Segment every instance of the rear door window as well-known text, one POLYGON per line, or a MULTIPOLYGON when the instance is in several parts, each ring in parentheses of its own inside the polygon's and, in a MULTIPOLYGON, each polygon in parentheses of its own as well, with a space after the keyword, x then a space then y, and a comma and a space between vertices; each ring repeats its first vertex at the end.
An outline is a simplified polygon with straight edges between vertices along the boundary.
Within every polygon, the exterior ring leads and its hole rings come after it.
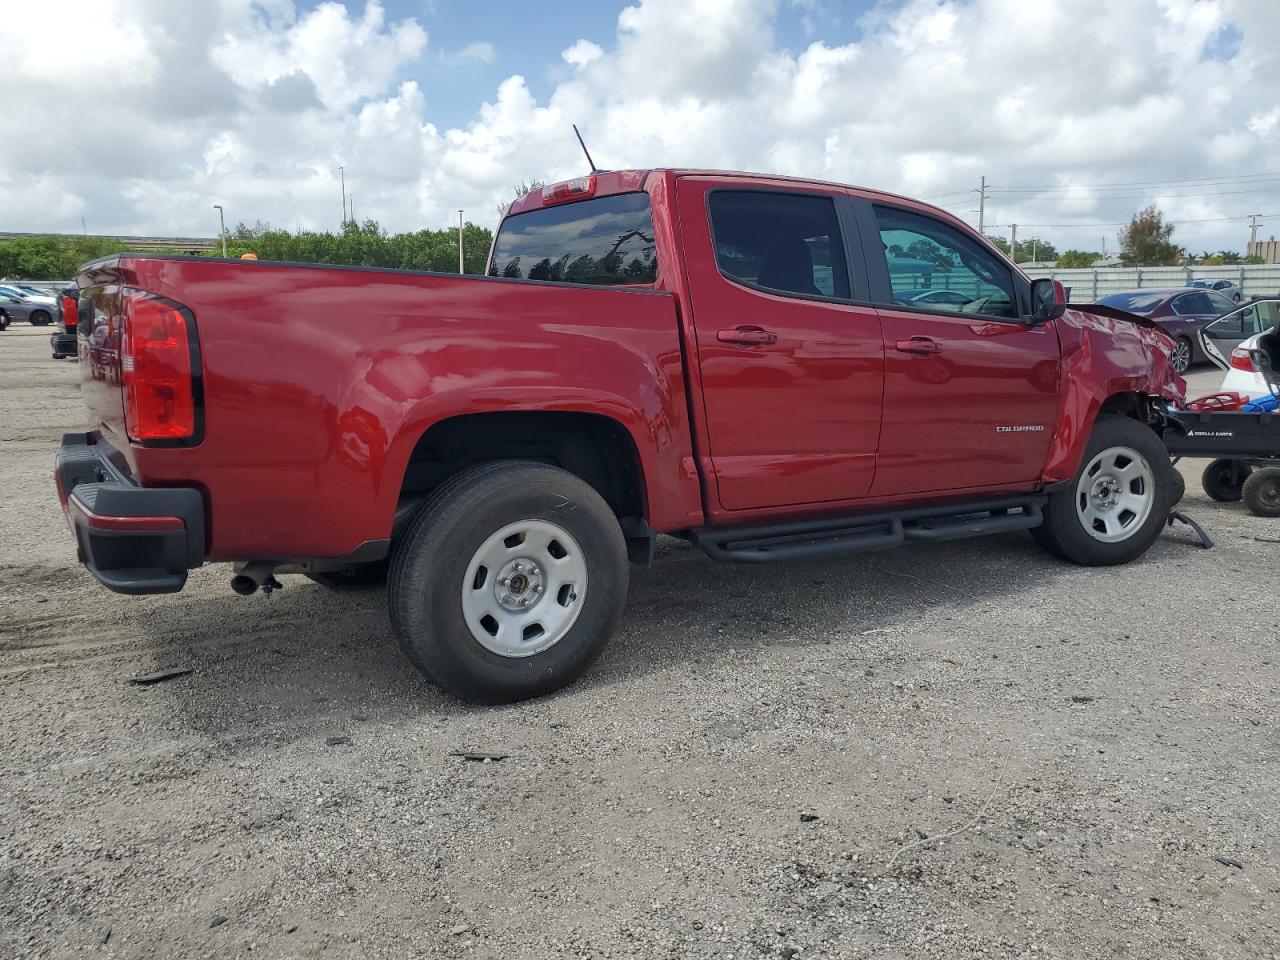
POLYGON ((496 239, 489 269, 490 276, 594 285, 644 285, 657 281, 657 264, 650 201, 646 193, 628 193, 558 205, 511 216, 503 221, 496 239))
POLYGON ((1182 295, 1175 300, 1172 305, 1174 312, 1179 315, 1198 315, 1214 313, 1208 293, 1196 292, 1182 295))
POLYGON ((829 197, 761 191, 713 190, 708 199, 717 264, 722 274, 734 281, 784 295, 847 300, 851 295, 847 261, 834 201, 829 197))
POLYGON ((1228 312, 1235 309, 1236 305, 1231 299, 1217 292, 1211 292, 1207 294, 1211 307, 1210 312, 1221 314, 1228 312))

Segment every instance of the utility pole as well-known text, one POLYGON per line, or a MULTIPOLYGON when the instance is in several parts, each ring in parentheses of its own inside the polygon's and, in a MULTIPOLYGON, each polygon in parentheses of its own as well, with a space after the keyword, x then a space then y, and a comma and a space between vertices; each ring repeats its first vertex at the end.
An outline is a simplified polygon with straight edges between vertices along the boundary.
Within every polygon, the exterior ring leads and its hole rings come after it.
POLYGON ((458 213, 459 215, 458 240, 459 275, 464 274, 464 257, 463 234, 463 210, 459 208, 458 213))
POLYGON ((1032 264, 1038 262, 1038 238, 1033 238, 1032 243, 1032 259, 1031 257, 1032 264))
POLYGON ((985 219, 986 181, 983 175, 980 180, 980 188, 975 192, 979 192, 978 225, 978 232, 982 235, 984 231, 985 219))
POLYGON ((350 221, 355 224, 356 218, 354 211, 354 194, 350 194, 348 198, 348 209, 350 221))
POLYGON ((342 200, 343 212, 342 221, 344 228, 348 219, 347 212, 347 197, 345 189, 345 183, 344 168, 341 164, 338 168, 339 170, 342 195, 342 200))
POLYGON ((221 246, 223 259, 227 258, 227 246, 223 206, 219 204, 214 204, 213 207, 219 211, 221 246))
POLYGON ((1102 246, 1102 258, 1105 260, 1107 256, 1107 238, 1105 235, 1101 238, 1102 246))
POLYGON ((1010 258, 1013 263, 1017 263, 1016 251, 1017 233, 1017 224, 1010 224, 1010 258))
POLYGON ((1250 236, 1250 249, 1257 243, 1257 234, 1258 220, 1262 215, 1255 214, 1253 215, 1249 215, 1251 221, 1250 236))

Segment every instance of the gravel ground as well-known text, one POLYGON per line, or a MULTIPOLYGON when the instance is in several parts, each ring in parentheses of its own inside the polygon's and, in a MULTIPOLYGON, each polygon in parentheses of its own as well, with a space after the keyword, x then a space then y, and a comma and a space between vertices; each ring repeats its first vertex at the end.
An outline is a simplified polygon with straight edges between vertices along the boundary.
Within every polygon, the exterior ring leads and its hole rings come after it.
POLYGON ((1022 534, 764 569, 718 566, 679 542, 665 542, 652 569, 636 570, 621 632, 584 682, 550 699, 497 709, 461 706, 416 676, 389 633, 381 590, 338 595, 295 576, 271 598, 233 596, 224 565, 197 571, 182 595, 128 599, 101 590, 75 564, 49 476, 57 436, 82 424, 74 364, 49 360, 45 332, 18 325, 0 336, 0 724, 0 956, 617 957, 1280 957, 1280 846, 1276 564, 1280 525, 1204 498, 1193 462, 1185 507, 1216 537, 1217 549, 1201 551, 1184 527, 1169 531, 1141 562, 1092 571, 1052 562, 1022 534), (191 675, 149 687, 130 685, 130 676, 185 666, 191 675), (505 753, 502 761, 468 762, 454 751, 505 753))

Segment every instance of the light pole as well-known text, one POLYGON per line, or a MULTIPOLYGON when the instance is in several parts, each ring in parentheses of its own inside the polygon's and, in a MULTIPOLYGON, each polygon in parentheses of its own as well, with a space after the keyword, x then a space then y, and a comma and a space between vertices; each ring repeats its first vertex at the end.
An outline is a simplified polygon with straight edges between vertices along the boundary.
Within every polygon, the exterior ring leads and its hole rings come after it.
POLYGON ((220 228, 220 232, 222 251, 222 255, 224 259, 227 257, 227 247, 223 206, 220 204, 214 204, 213 207, 219 211, 220 228))
POLYGON ((347 205, 345 186, 344 168, 341 164, 338 168, 339 170, 342 195, 342 200, 343 212, 342 221, 344 228, 347 221, 347 205))
POLYGON ((464 264, 463 229, 463 209, 458 209, 459 217, 458 253, 459 259, 459 274, 465 273, 464 264))

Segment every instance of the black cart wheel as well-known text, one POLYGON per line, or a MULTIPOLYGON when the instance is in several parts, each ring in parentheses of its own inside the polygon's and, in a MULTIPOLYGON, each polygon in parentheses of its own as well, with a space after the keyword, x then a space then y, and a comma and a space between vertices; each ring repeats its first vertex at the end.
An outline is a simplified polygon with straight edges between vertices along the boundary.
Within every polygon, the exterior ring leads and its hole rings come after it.
POLYGON ((1213 461, 1206 467, 1202 475, 1202 485, 1206 494, 1215 501, 1227 503, 1240 501, 1244 484, 1252 469, 1248 464, 1242 461, 1225 458, 1220 458, 1213 461))
POLYGON ((1280 467, 1265 467, 1251 473, 1244 483, 1242 494, 1246 508, 1255 516, 1275 518, 1280 516, 1280 467))

